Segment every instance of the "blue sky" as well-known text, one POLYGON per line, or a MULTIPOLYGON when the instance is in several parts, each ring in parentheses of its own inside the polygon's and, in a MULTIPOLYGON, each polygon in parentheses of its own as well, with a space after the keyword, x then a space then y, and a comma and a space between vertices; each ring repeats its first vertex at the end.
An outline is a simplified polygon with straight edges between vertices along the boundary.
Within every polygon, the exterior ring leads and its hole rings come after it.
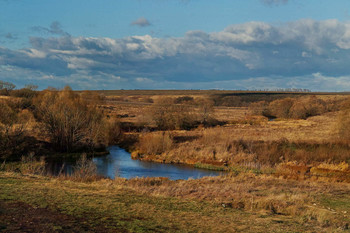
POLYGON ((75 89, 242 89, 305 88, 317 91, 350 91, 350 1, 346 0, 247 0, 243 1, 225 0, 216 1, 208 0, 98 0, 0 0, 0 80, 13 82, 19 87, 29 83, 38 84, 41 89, 49 86, 60 87, 70 85, 75 89))

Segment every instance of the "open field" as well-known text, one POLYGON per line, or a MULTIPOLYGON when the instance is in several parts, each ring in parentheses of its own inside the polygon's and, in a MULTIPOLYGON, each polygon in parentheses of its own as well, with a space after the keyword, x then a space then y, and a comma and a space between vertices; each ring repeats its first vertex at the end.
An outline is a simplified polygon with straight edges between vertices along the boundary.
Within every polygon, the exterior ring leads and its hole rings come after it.
POLYGON ((1 190, 0 195, 0 228, 5 232, 12 232, 24 229, 41 229, 52 232, 72 232, 79 229, 89 232, 204 232, 265 232, 267 228, 271 232, 341 232, 349 229, 350 194, 350 186, 346 184, 334 184, 299 181, 291 181, 269 177, 250 175, 231 177, 203 178, 199 180, 179 181, 172 181, 156 178, 126 180, 119 178, 115 180, 101 180, 90 183, 84 183, 63 179, 34 176, 27 176, 1 172, 0 177, 1 190), (32 214, 29 218, 23 211, 24 207, 32 214), (65 221, 55 221, 54 217, 65 221))
MULTIPOLYGON (((230 122, 231 121, 236 121, 243 120, 253 115, 251 110, 248 107, 249 103, 263 100, 265 99, 269 101, 289 97, 296 98, 302 96, 315 96, 320 99, 325 100, 331 100, 335 101, 343 100, 349 97, 349 93, 295 93, 263 92, 239 91, 228 91, 184 90, 169 90, 165 91, 159 90, 116 90, 114 91, 92 91, 92 93, 99 93, 106 97, 104 107, 109 114, 122 117, 121 121, 134 122, 142 121, 146 116, 147 118, 149 108, 160 99, 165 98, 171 98, 175 99, 184 96, 193 98, 194 100, 204 98, 218 98, 233 97, 244 98, 238 101, 243 102, 243 106, 236 107, 228 106, 215 106, 214 116, 219 120, 230 122)), ((240 106, 242 103, 232 103, 240 106)))
POLYGON ((103 94, 107 96, 131 96, 138 95, 142 96, 153 95, 171 95, 175 96, 194 95, 216 95, 214 94, 221 95, 233 95, 237 94, 244 95, 258 94, 285 95, 291 94, 304 95, 349 95, 349 92, 297 92, 275 91, 247 91, 241 90, 243 91, 231 90, 96 90, 96 92, 103 94))

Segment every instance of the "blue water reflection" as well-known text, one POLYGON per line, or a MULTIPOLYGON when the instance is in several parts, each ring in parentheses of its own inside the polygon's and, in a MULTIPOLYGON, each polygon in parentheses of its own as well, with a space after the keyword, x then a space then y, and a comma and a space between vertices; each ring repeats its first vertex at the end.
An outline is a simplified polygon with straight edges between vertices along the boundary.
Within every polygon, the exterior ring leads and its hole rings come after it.
POLYGON ((200 178, 204 176, 215 176, 220 175, 221 172, 195 168, 188 166, 173 164, 167 164, 147 162, 136 160, 132 160, 130 154, 126 150, 122 149, 117 146, 113 146, 109 148, 110 154, 106 156, 102 157, 94 158, 93 161, 97 167, 98 174, 114 179, 117 176, 126 178, 141 177, 167 177, 172 180, 194 178, 200 178))

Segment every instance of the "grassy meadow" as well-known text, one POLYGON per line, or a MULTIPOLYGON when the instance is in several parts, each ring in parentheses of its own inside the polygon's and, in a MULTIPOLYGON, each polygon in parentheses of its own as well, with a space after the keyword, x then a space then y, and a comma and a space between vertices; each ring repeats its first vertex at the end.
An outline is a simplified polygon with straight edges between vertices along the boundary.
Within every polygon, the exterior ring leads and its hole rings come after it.
POLYGON ((103 179, 86 183, 63 178, 49 178, 45 177, 1 172, 0 181, 2 189, 0 195, 1 199, 0 226, 5 232, 21 231, 26 227, 35 231, 35 227, 50 232, 67 232, 83 228, 88 232, 237 232, 265 232, 268 228, 269 232, 342 232, 348 229, 350 195, 349 197, 350 186, 346 184, 288 180, 266 176, 258 176, 251 174, 247 174, 236 176, 203 178, 198 180, 178 181, 172 181, 162 178, 144 178, 107 180, 103 179), (23 216, 16 215, 25 204, 32 208, 42 210, 31 218, 37 225, 30 225, 23 216), (41 222, 42 215, 64 216, 67 220, 62 222, 41 222))
POLYGON ((337 232, 350 231, 350 96, 345 93, 263 92, 200 90, 181 91, 149 90, 85 91, 75 92, 68 88, 62 90, 45 90, 40 92, 31 90, 14 90, 1 96, 0 127, 0 231, 7 232, 231 232, 337 232), (96 168, 88 158, 106 153, 108 146, 117 144, 128 150, 134 159, 163 163, 185 164, 195 167, 226 171, 224 176, 172 181, 166 178, 105 179, 96 174, 96 168), (72 175, 48 176, 45 170, 45 162, 47 158, 60 156, 78 160, 77 170, 72 175))

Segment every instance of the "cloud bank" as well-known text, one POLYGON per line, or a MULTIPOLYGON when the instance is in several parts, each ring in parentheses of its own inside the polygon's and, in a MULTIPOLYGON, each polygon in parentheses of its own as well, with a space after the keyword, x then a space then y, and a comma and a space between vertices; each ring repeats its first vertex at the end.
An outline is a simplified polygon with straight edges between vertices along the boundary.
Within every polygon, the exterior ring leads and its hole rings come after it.
MULTIPOLYGON (((189 31, 183 37, 175 38, 155 38, 149 35, 113 39, 111 38, 72 37, 68 35, 47 38, 35 37, 30 38, 31 47, 20 50, 11 50, 0 46, 0 78, 20 84, 26 82, 37 83, 42 86, 49 85, 71 84, 74 88, 85 89, 148 88, 160 89, 183 88, 219 88, 250 89, 285 87, 308 88, 314 90, 349 90, 350 72, 349 60, 350 56, 350 23, 335 20, 317 21, 305 19, 280 25, 274 25, 262 22, 253 22, 231 25, 219 32, 208 33, 201 31, 189 31)), ((54 31, 54 26, 49 29, 54 31)))

